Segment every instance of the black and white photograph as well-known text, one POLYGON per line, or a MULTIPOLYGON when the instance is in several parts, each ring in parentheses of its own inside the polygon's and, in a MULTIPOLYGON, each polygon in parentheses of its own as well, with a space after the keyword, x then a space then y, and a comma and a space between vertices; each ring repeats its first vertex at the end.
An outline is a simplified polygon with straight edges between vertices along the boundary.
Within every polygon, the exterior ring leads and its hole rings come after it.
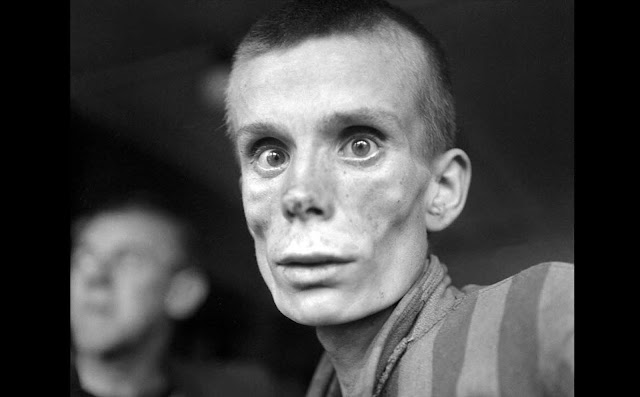
POLYGON ((84 0, 70 0, 69 243, 70 286, 70 396, 75 397, 353 397, 574 396, 574 0, 84 0))

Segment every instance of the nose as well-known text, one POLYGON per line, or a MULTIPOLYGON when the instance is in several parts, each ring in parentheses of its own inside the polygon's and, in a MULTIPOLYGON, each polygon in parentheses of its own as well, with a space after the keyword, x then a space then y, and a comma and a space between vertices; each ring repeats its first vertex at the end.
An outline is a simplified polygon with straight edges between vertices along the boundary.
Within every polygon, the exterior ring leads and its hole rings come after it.
POLYGON ((324 166, 316 161, 317 156, 306 156, 306 159, 300 158, 295 159, 290 166, 288 170, 288 181, 282 199, 282 212, 285 218, 290 221, 297 219, 304 222, 314 218, 324 220, 329 219, 334 215, 333 184, 330 171, 324 166))
POLYGON ((329 203, 325 202, 308 190, 301 188, 295 188, 288 191, 283 198, 283 213, 286 218, 291 221, 296 218, 305 221, 313 217, 316 217, 324 219, 331 217, 332 213, 332 207, 329 203))

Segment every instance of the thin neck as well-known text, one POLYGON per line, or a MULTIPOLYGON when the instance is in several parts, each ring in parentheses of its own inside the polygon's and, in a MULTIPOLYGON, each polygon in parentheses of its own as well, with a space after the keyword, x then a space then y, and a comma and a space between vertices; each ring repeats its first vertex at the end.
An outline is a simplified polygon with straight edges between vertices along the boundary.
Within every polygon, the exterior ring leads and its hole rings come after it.
POLYGON ((316 331, 318 338, 328 355, 337 374, 343 396, 350 396, 371 395, 370 385, 360 379, 366 372, 365 367, 374 353, 375 340, 384 324, 394 309, 395 305, 391 307, 362 319, 346 324, 318 327, 316 331))

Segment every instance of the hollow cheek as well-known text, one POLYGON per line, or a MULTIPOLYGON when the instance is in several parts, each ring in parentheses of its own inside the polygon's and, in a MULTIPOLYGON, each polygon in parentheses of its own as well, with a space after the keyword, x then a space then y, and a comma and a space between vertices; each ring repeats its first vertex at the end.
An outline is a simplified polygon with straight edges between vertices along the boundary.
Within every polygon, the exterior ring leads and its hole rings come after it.
POLYGON ((269 229, 274 222, 271 221, 273 215, 275 203, 272 202, 273 192, 263 188, 259 189, 254 185, 243 186, 242 197, 243 195, 243 203, 248 229, 254 241, 254 248, 259 270, 265 282, 271 291, 274 287, 274 281, 267 260, 267 251, 266 240, 269 229))
POLYGON ((407 186, 403 177, 394 173, 387 177, 372 181, 367 184, 359 184, 367 187, 361 189, 357 196, 353 194, 354 190, 350 193, 354 196, 349 205, 355 213, 357 213, 362 222, 361 228, 365 231, 374 232, 378 238, 385 238, 387 234, 391 233, 405 222, 416 202, 416 193, 414 188, 407 186))
POLYGON ((274 195, 272 191, 259 186, 249 185, 251 186, 243 186, 243 190, 242 195, 246 221, 250 232, 254 238, 263 239, 266 231, 271 223, 270 220, 272 216, 273 199, 274 195))
POLYGON ((256 259, 258 265, 258 269, 266 285, 271 292, 273 294, 278 292, 276 286, 275 278, 272 272, 272 269, 269 265, 267 258, 265 245, 260 241, 256 241, 255 245, 256 259))
POLYGON ((364 210, 377 215, 378 219, 375 223, 371 223, 373 249, 372 256, 377 266, 377 270, 371 274, 379 281, 372 283, 380 286, 380 293, 390 295, 383 299, 393 299, 399 292, 403 292, 414 275, 416 270, 423 261, 426 249, 423 245, 426 240, 426 227, 423 223, 424 217, 420 215, 421 211, 419 190, 414 186, 410 189, 405 189, 405 185, 399 179, 396 184, 388 184, 386 190, 380 194, 379 199, 374 203, 370 203, 369 208, 364 210))

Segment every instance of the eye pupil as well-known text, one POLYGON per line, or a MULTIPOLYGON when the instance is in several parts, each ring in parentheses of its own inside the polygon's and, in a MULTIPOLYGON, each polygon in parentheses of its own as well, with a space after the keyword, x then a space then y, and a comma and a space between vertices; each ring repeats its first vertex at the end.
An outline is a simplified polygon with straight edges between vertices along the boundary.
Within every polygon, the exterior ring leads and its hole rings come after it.
POLYGON ((283 160, 283 155, 279 152, 274 150, 268 153, 266 158, 267 162, 270 166, 276 167, 282 164, 283 160))
POLYGON ((352 143, 352 149, 354 154, 358 156, 364 156, 368 154, 370 150, 371 147, 369 143, 365 140, 359 139, 361 140, 357 140, 352 143))

